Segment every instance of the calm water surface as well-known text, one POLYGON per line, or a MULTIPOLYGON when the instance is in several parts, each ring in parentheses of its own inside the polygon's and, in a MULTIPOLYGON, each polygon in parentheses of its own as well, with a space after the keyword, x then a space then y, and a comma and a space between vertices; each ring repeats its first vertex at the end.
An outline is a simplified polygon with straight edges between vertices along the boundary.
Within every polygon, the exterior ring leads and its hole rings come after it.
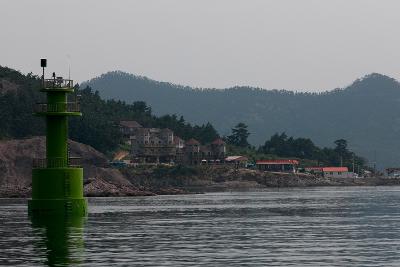
POLYGON ((27 215, 27 200, 9 199, 0 199, 0 265, 21 266, 44 266, 48 265, 63 266, 334 266, 400 266, 400 187, 353 187, 339 188, 287 189, 251 192, 215 193, 210 194, 127 198, 89 198, 89 215, 85 222, 75 222, 68 225, 58 222, 48 228, 32 225, 27 215))

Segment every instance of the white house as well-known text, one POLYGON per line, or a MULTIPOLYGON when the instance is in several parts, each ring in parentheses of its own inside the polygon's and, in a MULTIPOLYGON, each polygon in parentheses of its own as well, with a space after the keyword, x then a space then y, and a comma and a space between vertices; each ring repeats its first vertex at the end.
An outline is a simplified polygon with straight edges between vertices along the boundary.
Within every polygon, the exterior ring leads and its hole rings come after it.
POLYGON ((308 167, 310 168, 305 168, 306 171, 311 172, 319 173, 328 178, 354 178, 355 176, 356 175, 352 172, 349 172, 348 168, 346 167, 308 167))
POLYGON ((388 168, 387 170, 386 168, 387 175, 388 177, 393 178, 399 178, 400 176, 400 168, 388 168))

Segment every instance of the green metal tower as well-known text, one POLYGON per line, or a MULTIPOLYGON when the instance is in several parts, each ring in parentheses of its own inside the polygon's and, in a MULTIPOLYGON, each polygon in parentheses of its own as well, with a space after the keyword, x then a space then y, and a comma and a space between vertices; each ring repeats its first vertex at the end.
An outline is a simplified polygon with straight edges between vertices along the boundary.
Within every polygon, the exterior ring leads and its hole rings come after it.
POLYGON ((30 216, 71 216, 85 216, 87 213, 87 202, 83 195, 83 169, 79 164, 79 159, 69 157, 68 140, 68 116, 81 116, 80 107, 79 103, 75 97, 75 102, 68 102, 67 93, 74 93, 73 82, 74 81, 60 77, 56 77, 53 72, 53 79, 44 79, 44 69, 47 63, 45 59, 41 59, 41 64, 43 68, 43 85, 41 92, 47 93, 47 103, 40 103, 36 105, 35 115, 41 116, 45 117, 47 126, 46 135, 46 158, 42 159, 34 159, 33 163, 32 178, 32 198, 28 203, 28 211, 30 216))

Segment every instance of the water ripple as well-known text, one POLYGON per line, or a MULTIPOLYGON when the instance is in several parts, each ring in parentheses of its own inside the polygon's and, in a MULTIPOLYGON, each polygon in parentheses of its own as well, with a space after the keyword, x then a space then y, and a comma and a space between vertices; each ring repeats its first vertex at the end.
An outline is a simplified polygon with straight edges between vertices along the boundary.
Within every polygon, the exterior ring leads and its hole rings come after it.
MULTIPOLYGON (((400 266, 400 260, 400 207, 400 187, 376 187, 342 188, 333 188, 293 189, 250 192, 128 198, 93 198, 89 200, 90 213, 83 229, 78 227, 68 229, 68 242, 64 246, 58 246, 60 253, 65 253, 65 257, 59 257, 58 266, 268 266, 400 266)), ((0 201, 0 265, 19 266, 45 266, 50 264, 51 258, 49 229, 33 228, 27 216, 26 200, 4 199, 0 201)))

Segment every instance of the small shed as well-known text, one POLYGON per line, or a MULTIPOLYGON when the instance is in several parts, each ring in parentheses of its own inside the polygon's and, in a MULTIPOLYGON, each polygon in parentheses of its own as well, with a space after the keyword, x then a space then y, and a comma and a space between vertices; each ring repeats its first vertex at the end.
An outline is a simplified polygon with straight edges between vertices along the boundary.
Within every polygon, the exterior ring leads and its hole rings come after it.
POLYGON ((400 176, 400 168, 387 168, 386 171, 388 177, 393 178, 399 178, 400 176))
POLYGON ((347 167, 323 167, 322 170, 324 177, 337 178, 350 178, 354 177, 354 173, 350 172, 349 172, 347 167))
POLYGON ((237 167, 246 167, 248 160, 248 158, 244 156, 229 156, 225 158, 225 163, 227 164, 231 164, 236 166, 237 167))
POLYGON ((294 159, 280 159, 278 160, 257 160, 256 164, 259 170, 263 171, 280 172, 290 172, 295 173, 299 164, 299 161, 294 159))

